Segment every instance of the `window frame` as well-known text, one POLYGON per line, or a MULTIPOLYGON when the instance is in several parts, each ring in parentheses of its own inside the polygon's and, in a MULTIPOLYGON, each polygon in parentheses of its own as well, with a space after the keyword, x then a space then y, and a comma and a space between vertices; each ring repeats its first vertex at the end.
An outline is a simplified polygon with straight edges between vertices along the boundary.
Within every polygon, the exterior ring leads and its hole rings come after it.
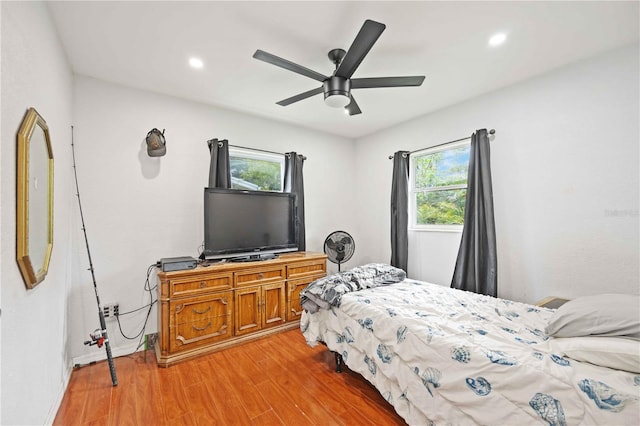
POLYGON ((280 191, 272 190, 256 189, 257 191, 270 192, 284 192, 285 159, 284 155, 261 150, 241 147, 235 147, 229 146, 229 158, 236 157, 271 162, 280 164, 280 191))
POLYGON ((468 172, 467 175, 467 181, 465 184, 438 186, 438 190, 420 189, 416 189, 416 170, 418 158, 439 152, 451 150, 466 146, 470 146, 470 139, 466 140, 429 148, 412 153, 410 157, 410 181, 408 207, 409 213, 409 223, 408 228, 410 231, 427 232, 454 232, 461 233, 463 229, 464 225, 444 224, 417 224, 417 210, 416 201, 418 193, 427 192, 433 192, 441 190, 464 189, 468 189, 468 172))

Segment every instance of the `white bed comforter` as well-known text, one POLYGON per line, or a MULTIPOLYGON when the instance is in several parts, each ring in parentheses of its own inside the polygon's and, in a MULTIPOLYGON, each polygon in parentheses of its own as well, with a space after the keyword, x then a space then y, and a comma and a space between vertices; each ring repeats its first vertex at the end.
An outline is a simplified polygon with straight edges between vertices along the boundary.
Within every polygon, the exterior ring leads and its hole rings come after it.
POLYGON ((528 424, 571 425, 593 424, 606 425, 640 425, 640 375, 596 366, 562 357, 550 351, 547 337, 543 330, 553 311, 546 309, 407 279, 400 283, 343 295, 340 308, 302 314, 301 329, 310 346, 322 342, 341 355, 347 365, 370 381, 408 423, 413 425, 444 424, 523 425, 528 424))

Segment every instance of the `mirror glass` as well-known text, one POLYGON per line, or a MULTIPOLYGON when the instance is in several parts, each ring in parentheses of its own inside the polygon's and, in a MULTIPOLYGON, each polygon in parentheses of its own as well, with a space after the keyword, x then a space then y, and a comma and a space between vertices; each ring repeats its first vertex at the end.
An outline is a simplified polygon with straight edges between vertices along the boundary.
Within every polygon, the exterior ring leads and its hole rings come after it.
POLYGON ((28 288, 32 288, 44 280, 47 273, 53 242, 53 157, 47 124, 34 108, 30 108, 27 113, 18 133, 18 179, 17 186, 18 190, 17 205, 17 261, 26 284, 28 288))
POLYGON ((31 137, 29 144, 29 166, 28 170, 29 176, 28 201, 29 221, 28 227, 29 257, 37 275, 42 273, 45 266, 45 256, 47 252, 48 238, 48 217, 47 213, 48 207, 48 151, 44 131, 40 126, 36 126, 31 137))

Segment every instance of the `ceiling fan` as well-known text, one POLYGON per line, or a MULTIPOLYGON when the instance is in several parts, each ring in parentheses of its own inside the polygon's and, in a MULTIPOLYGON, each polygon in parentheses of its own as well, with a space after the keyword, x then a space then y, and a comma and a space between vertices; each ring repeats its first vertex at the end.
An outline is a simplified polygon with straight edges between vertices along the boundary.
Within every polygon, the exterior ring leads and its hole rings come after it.
POLYGON ((329 59, 335 64, 336 69, 331 76, 327 76, 287 60, 261 50, 256 50, 253 56, 256 59, 278 66, 321 82, 322 86, 299 94, 277 102, 278 105, 285 106, 324 92, 325 103, 330 106, 338 108, 343 107, 350 116, 362 113, 351 92, 351 89, 420 86, 424 80, 424 76, 385 77, 371 78, 350 78, 386 27, 384 24, 370 20, 366 20, 348 51, 339 48, 331 50, 328 54, 329 59))

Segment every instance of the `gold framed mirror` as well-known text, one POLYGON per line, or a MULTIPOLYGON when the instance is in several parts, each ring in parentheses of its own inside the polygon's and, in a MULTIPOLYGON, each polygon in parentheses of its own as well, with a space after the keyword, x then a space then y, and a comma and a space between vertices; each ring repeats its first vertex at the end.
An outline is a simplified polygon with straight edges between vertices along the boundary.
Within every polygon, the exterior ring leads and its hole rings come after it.
POLYGON ((34 108, 29 108, 23 120, 17 135, 17 224, 16 228, 17 236, 17 262, 27 288, 31 289, 44 280, 47 273, 53 244, 53 155, 48 127, 45 121, 34 108))

